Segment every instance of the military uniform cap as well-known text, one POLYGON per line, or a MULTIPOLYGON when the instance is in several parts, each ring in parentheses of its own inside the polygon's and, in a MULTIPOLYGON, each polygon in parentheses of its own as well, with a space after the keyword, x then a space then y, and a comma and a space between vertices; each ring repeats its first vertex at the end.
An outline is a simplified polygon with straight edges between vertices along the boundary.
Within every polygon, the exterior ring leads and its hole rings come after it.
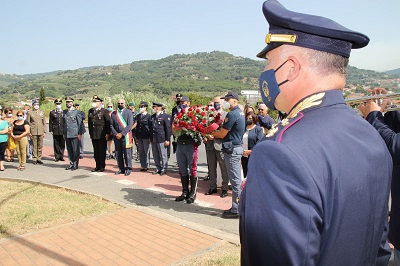
POLYGON ((154 102, 153 101, 153 106, 162 107, 162 103, 154 102))
POLYGON ((39 104, 39 101, 37 99, 33 99, 35 100, 32 100, 32 105, 37 104, 39 104))
POLYGON ((102 102, 103 100, 96 95, 94 95, 93 98, 93 102, 102 102))
POLYGON ((65 101, 68 102, 74 101, 75 100, 71 97, 67 97, 69 96, 65 97, 65 101))
POLYGON ((365 35, 361 33, 353 31, 328 18, 289 11, 276 0, 269 0, 264 2, 263 7, 263 12, 265 17, 269 24, 269 32, 266 37, 267 46, 256 56, 261 58, 265 58, 266 53, 284 44, 294 45, 339 55, 348 58, 352 49, 356 49, 364 47, 369 44, 369 38, 365 35))
POLYGON ((238 94, 235 92, 231 92, 233 91, 229 92, 223 97, 220 98, 222 99, 226 99, 224 100, 232 98, 238 100, 239 100, 238 94))
POLYGON ((141 101, 139 105, 139 106, 143 106, 148 107, 148 103, 145 101, 141 101))
POLYGON ((57 104, 61 104, 62 103, 62 99, 60 98, 58 98, 54 100, 54 103, 57 104))
POLYGON ((130 102, 128 106, 134 106, 136 105, 132 102, 130 102))
POLYGON ((190 100, 188 96, 182 96, 180 100, 182 102, 186 102, 184 101, 188 102, 190 101, 190 100))
POLYGON ((78 106, 79 108, 80 104, 78 103, 74 103, 74 106, 78 106))
POLYGON ((177 93, 179 94, 176 94, 176 98, 179 98, 183 96, 181 93, 177 93))

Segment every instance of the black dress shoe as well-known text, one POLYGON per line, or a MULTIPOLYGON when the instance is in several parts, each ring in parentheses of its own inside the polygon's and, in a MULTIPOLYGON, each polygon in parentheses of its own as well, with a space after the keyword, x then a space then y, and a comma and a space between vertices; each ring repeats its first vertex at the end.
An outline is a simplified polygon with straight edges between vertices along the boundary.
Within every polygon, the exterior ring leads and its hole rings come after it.
POLYGON ((58 160, 62 161, 66 161, 65 160, 64 158, 62 158, 58 160))
POLYGON ((78 169, 78 167, 76 166, 74 167, 73 168, 72 166, 71 171, 74 171, 78 169))
POLYGON ((223 211, 224 215, 226 213, 230 213, 231 212, 231 208, 227 210, 225 210, 223 211))
POLYGON ((36 161, 31 162, 35 165, 37 165, 38 162, 36 161))
POLYGON ((165 171, 161 171, 159 174, 161 175, 159 176, 162 176, 166 174, 166 172, 165 171))
POLYGON ((222 192, 220 196, 222 198, 224 198, 228 196, 228 191, 226 190, 222 190, 222 192))
POLYGON ((65 170, 70 170, 74 167, 71 165, 67 167, 66 166, 65 170))
POLYGON ((106 170, 104 168, 100 168, 99 167, 98 172, 104 172, 106 170))
POLYGON ((148 171, 148 168, 144 168, 140 169, 140 171, 144 172, 148 171))
POLYGON ((96 168, 91 171, 93 172, 98 172, 99 170, 99 168, 96 168))
POLYGON ((203 180, 205 181, 210 180, 210 176, 208 175, 204 177, 203 180))
POLYGON ((40 160, 38 160, 37 162, 38 164, 42 164, 44 163, 40 160))
POLYGON ((206 195, 211 195, 215 193, 217 193, 217 188, 213 189, 209 189, 205 194, 206 195))
POLYGON ((79 159, 83 159, 83 155, 81 155, 80 154, 79 159))
POLYGON ((225 210, 222 215, 222 218, 229 219, 237 219, 239 218, 239 214, 237 213, 230 212, 232 211, 230 209, 229 212, 225 212, 225 210))
POLYGON ((131 169, 130 171, 129 169, 125 171, 125 176, 129 176, 131 173, 131 169))
POLYGON ((60 160, 58 159, 53 160, 56 162, 57 162, 60 160))
POLYGON ((119 171, 115 172, 115 175, 124 174, 125 174, 125 171, 117 170, 119 171))
POLYGON ((151 173, 154 175, 162 173, 159 171, 155 171, 151 173))

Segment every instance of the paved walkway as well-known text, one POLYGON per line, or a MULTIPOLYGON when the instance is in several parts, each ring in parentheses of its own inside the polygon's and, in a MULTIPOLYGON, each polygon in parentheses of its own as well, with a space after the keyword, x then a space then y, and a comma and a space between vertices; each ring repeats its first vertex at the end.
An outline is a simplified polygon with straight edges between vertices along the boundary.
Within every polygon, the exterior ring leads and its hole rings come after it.
POLYGON ((44 165, 33 165, 28 162, 26 171, 20 172, 16 170, 18 163, 5 163, 6 171, 0 173, 0 178, 20 179, 60 186, 97 195, 128 207, 112 213, 91 218, 6 239, 0 241, 0 265, 142 265, 176 265, 211 249, 216 248, 226 241, 238 243, 238 220, 225 220, 220 217, 222 210, 229 208, 231 197, 221 198, 217 195, 207 196, 203 195, 209 185, 207 181, 199 181, 199 192, 196 204, 176 203, 173 198, 180 194, 180 181, 176 169, 171 168, 167 177, 140 172, 137 164, 131 176, 115 175, 116 162, 112 160, 107 161, 107 171, 103 173, 90 173, 94 162, 90 154, 80 161, 80 169, 76 171, 64 171, 67 162, 52 162, 52 147, 44 146, 44 165))

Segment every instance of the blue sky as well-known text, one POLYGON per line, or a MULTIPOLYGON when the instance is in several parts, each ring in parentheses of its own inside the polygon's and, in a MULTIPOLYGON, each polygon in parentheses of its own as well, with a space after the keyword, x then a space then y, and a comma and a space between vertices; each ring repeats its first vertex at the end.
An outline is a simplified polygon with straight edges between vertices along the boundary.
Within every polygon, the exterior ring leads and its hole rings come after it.
MULTIPOLYGON (((116 0, 112 1, 98 0, 14 0, 0 2, 0 73, 15 74, 41 73, 57 70, 67 70, 90 66, 123 64, 138 60, 159 59, 174 54, 184 54, 200 52, 223 51, 236 55, 256 59, 255 55, 264 47, 264 39, 269 27, 261 11, 263 1, 253 0, 203 0, 199 1, 183 0, 116 0)), ((353 30, 361 32, 369 36, 371 40, 368 47, 358 50, 353 50, 350 59, 350 65, 360 68, 382 71, 400 68, 400 47, 399 20, 400 0, 309 0, 305 1, 289 0, 279 0, 289 10, 328 17, 353 30)))

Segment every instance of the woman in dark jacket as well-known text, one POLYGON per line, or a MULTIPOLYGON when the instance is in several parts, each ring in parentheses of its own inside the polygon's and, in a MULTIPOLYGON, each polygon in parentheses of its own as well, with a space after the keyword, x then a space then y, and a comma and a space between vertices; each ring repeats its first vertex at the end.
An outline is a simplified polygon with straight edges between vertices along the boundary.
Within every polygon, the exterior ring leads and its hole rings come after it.
POLYGON ((260 141, 264 136, 263 129, 259 126, 257 126, 257 115, 253 112, 249 112, 246 116, 246 131, 244 135, 243 136, 243 149, 244 151, 241 160, 243 171, 244 176, 246 179, 247 175, 247 169, 249 157, 251 153, 253 148, 259 140, 260 141))

